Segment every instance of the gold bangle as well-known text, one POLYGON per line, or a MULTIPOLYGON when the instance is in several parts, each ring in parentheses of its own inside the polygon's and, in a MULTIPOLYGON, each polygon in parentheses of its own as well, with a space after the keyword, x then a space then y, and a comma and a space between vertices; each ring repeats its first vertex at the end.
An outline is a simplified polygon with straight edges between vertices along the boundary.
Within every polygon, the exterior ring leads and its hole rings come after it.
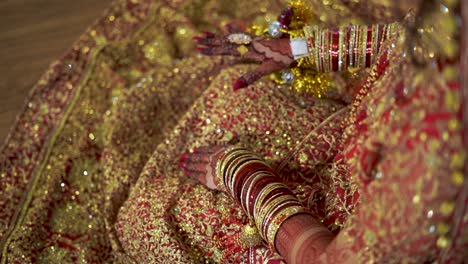
POLYGON ((330 61, 331 57, 330 46, 330 34, 329 30, 322 30, 323 33, 322 36, 324 40, 324 53, 325 63, 324 72, 330 72, 331 63, 330 61))
POLYGON ((258 221, 260 227, 259 229, 265 238, 266 238, 268 226, 270 225, 267 223, 272 221, 267 221, 267 216, 270 216, 284 205, 290 202, 295 202, 295 197, 291 195, 285 195, 281 193, 278 194, 281 195, 277 197, 273 197, 266 202, 264 207, 262 211, 258 213, 258 219, 256 218, 258 221))
POLYGON ((271 194, 271 196, 267 198, 264 199, 263 203, 258 206, 260 207, 258 210, 255 219, 259 221, 256 221, 261 225, 263 220, 270 210, 272 208, 276 205, 281 202, 289 199, 289 197, 288 197, 281 192, 275 192, 271 191, 267 196, 271 194))
POLYGON ((226 183, 226 171, 229 167, 230 163, 231 165, 232 160, 239 156, 243 155, 243 153, 248 152, 250 152, 246 149, 238 147, 231 150, 230 152, 226 153, 222 159, 220 159, 220 179, 222 179, 221 183, 222 182, 225 187, 226 183))
POLYGON ((354 25, 352 26, 350 26, 350 30, 349 47, 349 66, 354 68, 355 62, 354 52, 355 46, 356 30, 354 25))
POLYGON ((249 182, 248 183, 248 187, 247 187, 242 191, 240 199, 241 205, 241 206, 246 214, 251 218, 253 217, 250 213, 250 203, 249 201, 250 193, 253 187, 259 180, 260 180, 267 176, 261 173, 264 171, 255 171, 250 177, 247 181, 251 181, 249 182))
POLYGON ((363 68, 365 68, 366 64, 367 44, 367 40, 368 32, 367 33, 368 27, 366 26, 362 26, 361 29, 361 43, 360 41, 361 49, 361 56, 360 54, 361 59, 361 63, 360 67, 363 68))
POLYGON ((378 40, 380 31, 379 28, 381 26, 377 25, 372 25, 372 29, 371 40, 372 45, 371 47, 372 51, 370 54, 370 65, 373 65, 375 61, 375 56, 376 58, 377 52, 378 40))
POLYGON ((257 216, 259 212, 259 210, 261 210, 260 206, 263 204, 263 200, 265 199, 267 195, 271 193, 273 190, 281 188, 287 188, 287 186, 282 183, 276 182, 268 185, 261 190, 254 204, 254 219, 257 219, 257 216))
POLYGON ((239 159, 239 164, 236 166, 231 167, 229 171, 228 170, 228 174, 232 175, 230 177, 231 181, 226 182, 226 187, 230 189, 232 195, 234 198, 234 187, 235 189, 234 183, 236 182, 236 178, 238 177, 237 173, 247 166, 252 164, 256 164, 263 165, 267 167, 266 163, 259 159, 251 156, 252 157, 245 157, 244 159, 240 160, 239 159))
POLYGON ((347 35, 345 30, 342 29, 344 28, 340 28, 339 30, 338 51, 338 70, 341 71, 345 69, 347 64, 346 59, 347 56, 346 51, 347 47, 346 46, 345 36, 347 35))
POLYGON ((263 220, 262 221, 262 231, 264 234, 267 238, 268 228, 272 222, 273 221, 274 221, 276 215, 284 209, 288 208, 292 206, 302 206, 302 204, 294 197, 289 196, 291 197, 286 198, 282 201, 273 206, 265 215, 263 220))
MULTIPOLYGON (((250 215, 250 198, 252 187, 260 180, 267 177, 275 177, 274 175, 265 173, 265 171, 258 171, 253 174, 249 177, 252 177, 253 179, 249 185, 248 189, 246 190, 245 201, 243 202, 241 201, 241 206, 242 204, 243 203, 245 203, 245 207, 244 209, 248 215, 252 218, 253 218, 253 215, 250 215)), ((241 198, 242 200, 242 195, 241 198)))
POLYGON ((297 214, 306 213, 308 213, 307 212, 303 206, 292 206, 287 208, 286 208, 278 213, 271 222, 268 227, 267 232, 266 239, 265 239, 272 249, 272 250, 277 251, 275 245, 275 240, 279 229, 284 222, 292 216, 297 214))
POLYGON ((238 166, 240 166, 244 163, 253 159, 258 162, 258 159, 255 159, 252 155, 245 153, 240 153, 233 158, 225 168, 224 173, 224 184, 229 193, 232 195, 232 183, 234 180, 235 176, 236 176, 234 172, 238 166))
POLYGON ((217 182, 218 187, 224 186, 224 180, 222 176, 223 175, 222 172, 224 170, 225 164, 224 166, 225 158, 232 152, 242 147, 239 146, 232 146, 225 150, 218 159, 216 163, 216 178, 218 182, 218 184, 217 182))
POLYGON ((264 227, 265 227, 265 223, 269 222, 271 221, 267 221, 269 216, 270 217, 278 210, 280 210, 283 205, 290 202, 294 202, 298 205, 301 205, 300 204, 294 196, 288 194, 284 194, 280 192, 278 197, 273 197, 266 202, 265 201, 265 206, 261 212, 259 214, 259 220, 261 220, 260 224, 264 227))

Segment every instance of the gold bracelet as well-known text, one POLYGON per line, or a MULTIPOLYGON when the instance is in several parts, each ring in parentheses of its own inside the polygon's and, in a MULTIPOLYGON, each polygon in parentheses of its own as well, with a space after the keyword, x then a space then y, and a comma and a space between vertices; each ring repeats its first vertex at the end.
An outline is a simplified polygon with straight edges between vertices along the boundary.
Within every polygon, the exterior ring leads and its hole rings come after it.
POLYGON ((361 65, 358 66, 365 69, 366 63, 367 46, 367 42, 368 32, 367 33, 368 27, 366 26, 362 26, 361 29, 361 39, 359 44, 361 45, 361 52, 360 57, 361 61, 361 65))
POLYGON ((287 208, 286 208, 278 213, 271 222, 268 226, 267 232, 266 239, 265 239, 272 249, 272 250, 277 251, 275 245, 275 240, 279 229, 284 222, 292 216, 297 214, 306 213, 307 213, 307 210, 302 206, 292 206, 287 208))
POLYGON ((355 26, 350 26, 350 30, 349 49, 349 67, 355 67, 355 51, 354 53, 355 46, 356 30, 355 26))
POLYGON ((380 31, 379 30, 380 25, 373 25, 372 28, 371 41, 372 45, 371 47, 372 51, 370 54, 370 65, 373 65, 375 61, 378 50, 377 50, 379 35, 380 31))
POLYGON ((343 71, 345 68, 347 64, 347 60, 346 62, 347 57, 346 50, 347 50, 346 41, 346 35, 347 35, 343 29, 344 28, 340 28, 339 30, 338 53, 338 69, 339 71, 343 71))
POLYGON ((328 30, 322 30, 323 34, 322 36, 324 40, 324 53, 323 55, 325 59, 325 64, 324 71, 326 72, 330 72, 332 63, 331 62, 331 49, 330 40, 331 42, 330 35, 330 31, 328 30))
POLYGON ((234 172, 238 167, 247 162, 253 160, 257 162, 259 162, 259 160, 255 157, 254 156, 244 152, 245 153, 238 153, 230 162, 225 168, 224 173, 224 183, 226 188, 231 195, 232 197, 233 193, 232 185, 236 175, 234 172))
POLYGON ((260 192, 258 196, 255 201, 254 206, 254 219, 258 219, 257 215, 261 209, 261 207, 260 207, 263 203, 263 201, 269 193, 270 194, 273 190, 286 187, 287 189, 287 186, 282 183, 276 182, 277 183, 272 183, 263 188, 260 192))
POLYGON ((300 205, 300 204, 294 196, 288 194, 284 194, 280 192, 279 197, 273 197, 266 202, 265 201, 265 206, 261 212, 259 214, 259 219, 260 223, 263 227, 262 229, 264 228, 266 223, 270 222, 268 218, 272 217, 276 211, 281 210, 284 205, 284 204, 294 202, 292 203, 296 203, 296 205, 300 205))
POLYGON ((267 177, 276 177, 276 176, 270 173, 265 173, 265 171, 258 171, 251 175, 251 176, 253 179, 249 185, 248 189, 246 190, 245 201, 242 201, 241 199, 241 204, 244 203, 245 205, 245 210, 248 215, 252 218, 253 218, 253 209, 252 211, 252 215, 250 215, 250 194, 251 196, 252 187, 260 180, 267 177))
POLYGON ((230 179, 231 180, 226 182, 226 188, 228 188, 232 196, 234 197, 234 187, 235 189, 234 183, 236 182, 236 178, 238 177, 237 173, 247 166, 253 164, 263 165, 267 167, 269 166, 263 161, 255 157, 249 156, 251 157, 246 157, 243 159, 239 160, 239 164, 236 166, 231 167, 228 173, 230 179))
POLYGON ((219 159, 220 164, 219 169, 219 179, 221 179, 221 182, 225 189, 226 177, 226 171, 233 159, 234 159, 238 156, 241 155, 246 152, 250 152, 247 149, 239 147, 234 147, 228 151, 223 157, 224 158, 219 159))
POLYGON ((266 214, 275 206, 283 201, 290 199, 291 198, 287 196, 289 195, 283 195, 283 193, 281 192, 275 192, 271 191, 267 196, 270 195, 270 197, 264 199, 263 203, 259 205, 259 208, 257 209, 257 213, 255 218, 260 225, 262 224, 263 218, 264 220, 266 214))
POLYGON ((232 146, 225 150, 218 159, 216 163, 216 178, 217 178, 219 183, 222 184, 223 184, 224 180, 222 177, 222 171, 224 170, 224 166, 225 158, 232 152, 242 147, 238 146, 232 146))
POLYGON ((265 214, 264 218, 262 221, 262 231, 264 234, 267 238, 268 228, 272 222, 275 218, 276 215, 284 209, 285 209, 292 206, 302 206, 302 204, 294 197, 290 196, 279 203, 269 210, 267 214, 265 214))
MULTIPOLYGON (((279 193, 280 197, 273 197, 265 203, 265 207, 263 209, 258 215, 258 219, 256 218, 257 219, 259 223, 260 229, 259 229, 265 238, 266 238, 268 226, 269 226, 267 219, 268 219, 267 216, 271 216, 274 212, 278 210, 285 204, 292 203, 290 202, 295 202, 296 198, 294 196, 290 195, 285 195, 281 193, 279 193)), ((301 204, 297 203, 295 204, 299 205, 301 204)))

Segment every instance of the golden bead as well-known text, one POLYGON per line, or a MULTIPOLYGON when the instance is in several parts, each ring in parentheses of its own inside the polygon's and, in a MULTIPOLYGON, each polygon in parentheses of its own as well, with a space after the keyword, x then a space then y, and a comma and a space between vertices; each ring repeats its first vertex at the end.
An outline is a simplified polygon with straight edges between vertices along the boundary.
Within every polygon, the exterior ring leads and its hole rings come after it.
POLYGON ((440 208, 440 212, 445 216, 446 216, 450 215, 453 211, 455 207, 455 204, 452 202, 445 202, 441 204, 440 208))
POLYGON ((440 222, 442 223, 437 224, 437 232, 442 235, 443 235, 449 232, 450 228, 446 223, 440 222))
POLYGON ((454 172, 453 172, 451 177, 452 183, 456 186, 461 186, 463 184, 464 180, 464 176, 462 172, 460 171, 456 171, 454 172))
POLYGON ((260 235, 256 226, 249 224, 250 225, 245 225, 242 229, 239 237, 241 242, 248 247, 259 245, 263 242, 263 240, 260 235))
POLYGON ((442 236, 443 237, 439 237, 439 239, 437 241, 437 246, 441 248, 447 248, 450 244, 450 242, 446 237, 442 236))

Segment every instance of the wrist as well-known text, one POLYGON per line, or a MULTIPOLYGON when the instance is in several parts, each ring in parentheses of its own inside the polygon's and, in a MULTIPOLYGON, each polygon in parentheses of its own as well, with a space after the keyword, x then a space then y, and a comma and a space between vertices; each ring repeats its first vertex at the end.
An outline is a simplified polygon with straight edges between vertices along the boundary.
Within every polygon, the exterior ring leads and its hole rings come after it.
POLYGON ((286 259, 287 263, 293 264, 310 263, 318 259, 318 258, 325 250, 334 237, 329 230, 324 227, 316 218, 308 214, 301 214, 290 217, 291 218, 285 221, 278 231, 275 242, 276 248, 280 254, 282 256, 286 259))

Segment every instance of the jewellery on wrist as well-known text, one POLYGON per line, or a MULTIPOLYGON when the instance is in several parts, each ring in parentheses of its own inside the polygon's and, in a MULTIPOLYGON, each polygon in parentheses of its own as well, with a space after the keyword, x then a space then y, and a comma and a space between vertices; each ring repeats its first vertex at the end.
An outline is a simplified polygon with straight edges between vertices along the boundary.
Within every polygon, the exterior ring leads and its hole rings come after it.
POLYGON ((253 173, 259 171, 263 172, 267 171, 268 167, 263 161, 257 159, 253 159, 247 161, 236 169, 233 173, 235 176, 231 182, 232 194, 236 200, 240 200, 241 194, 242 189, 245 184, 246 179, 249 179, 253 173))
POLYGON ((298 214, 303 213, 307 213, 307 212, 303 206, 292 206, 284 209, 279 212, 274 218, 268 226, 267 231, 266 237, 265 239, 272 248, 276 251, 275 244, 276 235, 277 235, 279 229, 284 222, 292 216, 298 214))
POLYGON ((254 185, 260 180, 266 177, 270 177, 267 175, 263 174, 263 171, 257 171, 252 174, 246 181, 239 200, 242 208, 247 214, 250 218, 252 215, 250 212, 250 205, 249 200, 253 198, 251 198, 251 193, 254 185), (244 187, 247 186, 249 187, 244 187))
POLYGON ((245 154, 237 156, 235 159, 234 158, 228 166, 225 171, 226 174, 225 179, 225 185, 228 192, 229 193, 234 197, 234 183, 236 178, 238 178, 237 171, 244 166, 248 166, 247 165, 252 163, 263 164, 263 163, 259 158, 252 155, 245 154))
POLYGON ((297 201, 293 196, 291 200, 291 197, 286 198, 282 201, 274 206, 269 210, 268 214, 266 214, 262 222, 262 231, 265 235, 266 238, 268 231, 268 229, 269 225, 280 212, 285 209, 292 206, 302 206, 299 201, 297 201))
POLYGON ((215 177, 217 181, 217 186, 222 190, 226 191, 226 188, 224 183, 225 181, 225 171, 228 164, 229 166, 229 160, 233 158, 233 156, 234 158, 236 153, 241 153, 248 150, 239 146, 234 146, 225 150, 224 152, 219 158, 216 164, 216 175, 215 177))
POLYGON ((258 220, 257 222, 259 229, 264 236, 266 235, 265 228, 267 228, 267 224, 265 223, 266 217, 266 216, 270 214, 271 211, 274 211, 274 209, 280 207, 281 204, 286 202, 290 200, 295 198, 287 195, 283 195, 281 192, 277 192, 276 195, 274 195, 267 200, 264 205, 260 210, 258 214, 258 220))
POLYGON ((262 183, 273 183, 276 181, 276 177, 274 177, 274 175, 262 171, 254 178, 246 191, 246 194, 242 197, 245 197, 241 200, 241 204, 245 207, 246 211, 246 213, 252 217, 253 217, 254 209, 255 198, 258 194, 259 190, 257 187, 258 185, 262 185, 262 183))
POLYGON ((270 196, 274 189, 275 190, 280 188, 284 188, 285 186, 283 183, 275 182, 266 186, 265 188, 261 189, 258 195, 255 199, 254 207, 254 211, 253 215, 254 219, 258 219, 258 213, 260 212, 262 204, 269 194, 270 196))
POLYGON ((258 197, 264 188, 269 185, 276 183, 278 183, 278 179, 275 175, 270 172, 265 172, 262 174, 266 176, 262 177, 252 188, 252 190, 248 198, 248 201, 249 213, 253 216, 255 209, 255 204, 257 203, 258 197))
POLYGON ((244 148, 238 146, 234 146, 227 149, 221 154, 216 164, 216 184, 238 202, 247 215, 256 225, 245 227, 241 233, 242 239, 249 244, 258 244, 259 235, 265 240, 274 251, 276 249, 274 244, 276 235, 281 225, 290 217, 296 214, 305 213, 305 209, 291 191, 272 170, 261 157, 244 148))

